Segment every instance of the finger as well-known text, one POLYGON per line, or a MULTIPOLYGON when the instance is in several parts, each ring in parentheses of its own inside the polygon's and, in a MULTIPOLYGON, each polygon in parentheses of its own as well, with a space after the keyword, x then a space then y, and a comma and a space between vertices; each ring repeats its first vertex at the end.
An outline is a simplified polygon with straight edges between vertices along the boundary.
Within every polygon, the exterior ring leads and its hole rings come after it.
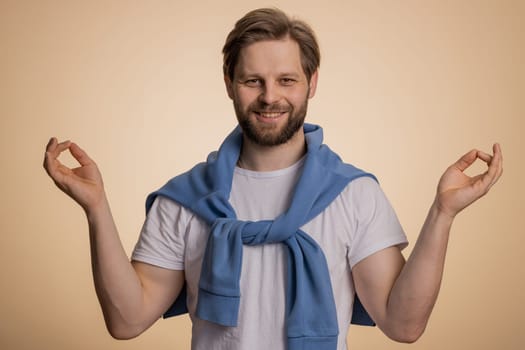
POLYGON ((94 163, 92 159, 88 156, 86 152, 82 149, 75 143, 71 143, 70 147, 69 148, 72 155, 82 166, 88 165, 94 163))
POLYGON ((491 182, 491 186, 495 184, 501 176, 503 172, 503 158, 502 154, 501 147, 498 143, 493 144, 493 149, 494 155, 490 163, 489 167, 489 171, 493 168, 494 175, 491 182))
POLYGON ((43 166, 49 174, 48 168, 49 164, 49 154, 56 146, 57 140, 55 137, 51 137, 46 146, 46 150, 44 158, 43 166))
POLYGON ((51 152, 46 152, 44 159, 44 165, 43 163, 44 168, 50 177, 51 177, 56 180, 57 176, 57 169, 62 165, 55 155, 54 156, 54 152, 50 151, 51 152))
POLYGON ((69 148, 71 141, 67 140, 60 143, 58 143, 57 139, 53 137, 49 142, 46 148, 46 153, 49 153, 52 157, 56 158, 58 157, 60 153, 69 148))
POLYGON ((71 141, 67 140, 57 144, 55 151, 59 154, 61 153, 70 147, 71 143, 71 141))
POLYGON ((50 151, 52 148, 56 147, 57 140, 56 137, 51 137, 46 147, 46 152, 50 151))
POLYGON ((457 161, 454 164, 455 167, 462 172, 466 170, 477 158, 478 151, 474 149, 465 154, 457 161))
POLYGON ((499 162, 502 162, 503 158, 501 149, 501 145, 499 143, 495 143, 493 146, 493 150, 494 156, 496 159, 497 157, 499 162))
POLYGON ((502 155, 501 149, 501 146, 498 142, 494 143, 493 148, 494 153, 500 153, 498 154, 502 155))
POLYGON ((502 157, 500 145, 496 144, 493 147, 494 152, 494 156, 487 155, 486 153, 482 156, 485 158, 479 157, 488 163, 488 167, 487 171, 483 175, 481 180, 487 190, 491 188, 498 180, 502 173, 502 157), (485 154, 490 158, 487 162, 485 154))
POLYGON ((493 157, 489 154, 482 151, 478 151, 477 156, 479 158, 488 164, 491 162, 493 157))
POLYGON ((501 148, 499 144, 495 143, 493 146, 493 156, 489 154, 482 151, 478 151, 478 158, 479 158, 486 162, 490 164, 495 157, 497 161, 501 162, 502 155, 501 152, 501 148))
POLYGON ((501 145, 498 143, 497 142, 494 146, 494 151, 498 158, 498 165, 500 174, 499 175, 501 176, 503 172, 503 156, 501 148, 501 145))
POLYGON ((43 165, 48 175, 55 179, 57 175, 57 169, 62 165, 57 159, 61 152, 65 151, 71 144, 70 140, 59 143, 55 137, 51 138, 46 147, 46 151, 44 159, 44 163, 43 165))

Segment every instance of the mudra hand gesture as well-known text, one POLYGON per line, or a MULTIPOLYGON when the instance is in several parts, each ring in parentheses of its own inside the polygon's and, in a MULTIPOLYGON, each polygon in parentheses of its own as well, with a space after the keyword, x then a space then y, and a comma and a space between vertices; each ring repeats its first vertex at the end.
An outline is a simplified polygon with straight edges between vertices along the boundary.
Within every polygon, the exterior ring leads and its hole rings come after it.
POLYGON ((439 210, 453 218, 462 210, 487 193, 490 189, 497 181, 502 173, 502 154, 500 144, 494 144, 493 149, 493 155, 474 149, 464 155, 447 169, 440 179, 437 190, 436 203, 439 210), (484 173, 471 177, 463 172, 472 165, 478 159, 483 161, 488 165, 488 169, 484 173))
POLYGON ((48 174, 59 188, 78 203, 86 211, 90 210, 102 202, 105 197, 102 177, 95 162, 76 144, 70 141, 66 141, 59 143, 56 138, 51 138, 47 146, 44 161, 44 167, 48 174), (73 157, 79 162, 79 167, 73 168, 69 168, 57 160, 61 153, 68 149, 73 157))
MULTIPOLYGON (((493 144, 493 155, 474 149, 465 154, 456 162, 447 168, 439 181, 435 203, 439 210, 452 218, 469 205, 487 193, 492 186, 496 183, 502 173, 502 152, 499 144, 493 144), (488 164, 487 172, 471 177, 464 173, 478 158, 488 164)), ((95 162, 79 146, 72 142, 66 141, 59 143, 56 138, 51 138, 46 148, 44 167, 57 186, 78 203, 87 211, 101 202, 105 198, 102 177, 95 162), (80 166, 72 169, 65 166, 58 159, 61 153, 68 149, 74 158, 78 161, 80 166)))

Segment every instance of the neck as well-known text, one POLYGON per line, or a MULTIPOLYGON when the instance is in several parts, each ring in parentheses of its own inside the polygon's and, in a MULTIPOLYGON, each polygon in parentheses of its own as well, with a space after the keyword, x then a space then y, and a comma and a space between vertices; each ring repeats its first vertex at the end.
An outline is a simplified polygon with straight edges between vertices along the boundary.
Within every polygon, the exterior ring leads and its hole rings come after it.
POLYGON ((294 164, 302 158, 306 152, 306 147, 303 129, 301 128, 292 138, 285 143, 277 146, 262 146, 255 143, 248 139, 244 135, 242 150, 239 158, 238 165, 242 168, 255 171, 272 171, 282 169, 290 166, 294 164))

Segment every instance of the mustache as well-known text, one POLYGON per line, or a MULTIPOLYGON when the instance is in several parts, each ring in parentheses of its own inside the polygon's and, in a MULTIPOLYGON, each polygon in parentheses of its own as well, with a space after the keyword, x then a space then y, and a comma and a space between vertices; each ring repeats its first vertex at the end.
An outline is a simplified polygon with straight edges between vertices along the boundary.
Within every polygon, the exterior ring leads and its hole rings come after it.
POLYGON ((292 109, 289 105, 273 104, 255 103, 250 106, 250 110, 251 110, 258 113, 283 113, 290 112, 292 109))

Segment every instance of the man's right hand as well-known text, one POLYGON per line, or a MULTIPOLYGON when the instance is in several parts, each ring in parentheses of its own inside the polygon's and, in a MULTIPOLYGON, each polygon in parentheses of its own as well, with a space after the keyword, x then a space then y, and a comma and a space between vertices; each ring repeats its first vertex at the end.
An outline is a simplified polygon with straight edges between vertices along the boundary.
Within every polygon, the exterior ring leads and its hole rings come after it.
POLYGON ((48 174, 62 191, 75 200, 87 212, 95 207, 105 199, 102 177, 95 162, 75 143, 68 141, 58 143, 57 139, 52 137, 47 145, 43 166, 48 174), (75 168, 69 168, 60 162, 58 159, 61 153, 68 149, 73 157, 79 162, 80 166, 75 168))
POLYGON ((46 148, 44 168, 59 188, 83 207, 86 212, 89 226, 93 274, 95 287, 102 309, 107 328, 112 336, 119 339, 128 339, 136 336, 152 325, 169 307, 179 294, 184 284, 184 271, 167 269, 138 262, 130 262, 120 240, 105 193, 101 175, 95 162, 77 145, 69 141, 59 142, 52 137, 46 148), (70 168, 61 163, 58 159, 61 153, 68 149, 81 166, 74 168, 70 168))

